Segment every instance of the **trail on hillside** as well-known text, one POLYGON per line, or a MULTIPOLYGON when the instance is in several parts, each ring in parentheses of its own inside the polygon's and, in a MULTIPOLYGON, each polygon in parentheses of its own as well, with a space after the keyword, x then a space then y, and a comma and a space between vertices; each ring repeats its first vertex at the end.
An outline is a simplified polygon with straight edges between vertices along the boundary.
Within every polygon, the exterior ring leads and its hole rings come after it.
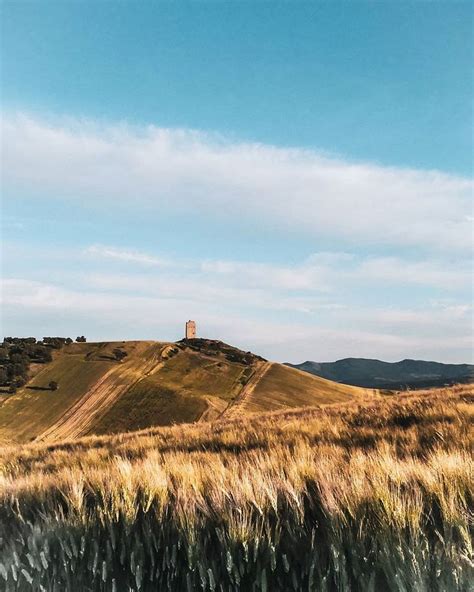
POLYGON ((273 364, 274 363, 266 361, 264 362, 259 362, 254 372, 247 383, 243 387, 236 399, 224 410, 222 416, 228 419, 232 419, 238 417, 244 409, 246 400, 249 397, 265 374, 266 374, 273 364))
POLYGON ((107 410, 114 401, 135 384, 147 376, 159 370, 164 364, 162 353, 168 346, 157 348, 155 344, 148 346, 143 355, 135 356, 111 369, 94 384, 81 399, 73 405, 51 426, 37 437, 36 440, 54 441, 78 437, 86 434, 98 417, 107 410))

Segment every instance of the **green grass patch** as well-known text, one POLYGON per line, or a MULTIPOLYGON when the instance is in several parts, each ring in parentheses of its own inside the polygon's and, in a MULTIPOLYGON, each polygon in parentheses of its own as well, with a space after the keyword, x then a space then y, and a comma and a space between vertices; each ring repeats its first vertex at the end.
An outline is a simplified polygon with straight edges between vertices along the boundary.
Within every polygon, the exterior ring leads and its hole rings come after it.
POLYGON ((214 359, 205 357, 189 351, 184 351, 169 360, 165 365, 154 377, 156 384, 174 391, 179 391, 182 395, 200 397, 204 396, 215 397, 230 400, 240 388, 239 379, 246 366, 240 364, 230 363, 218 358, 214 359))
POLYGON ((60 418, 65 411, 87 392, 96 381, 116 363, 108 361, 87 361, 82 353, 81 354, 62 355, 49 364, 30 381, 27 386, 8 398, 0 407, 0 439, 23 442, 33 439, 60 418), (56 381, 59 388, 55 391, 49 390, 49 381, 56 381))
POLYGON ((296 407, 312 405, 337 403, 347 401, 363 389, 332 382, 306 373, 301 372, 280 364, 274 364, 261 379, 247 401, 244 409, 251 412, 270 411, 290 407, 296 407))
POLYGON ((141 380, 117 400, 93 425, 91 433, 100 434, 115 433, 147 428, 155 425, 160 426, 197 421, 207 408, 207 397, 214 397, 228 401, 235 397, 241 386, 240 379, 245 369, 243 365, 227 362, 219 358, 214 359, 189 351, 181 351, 176 355, 167 359, 163 367, 155 373, 141 380))
POLYGON ((165 386, 158 384, 153 376, 142 380, 123 395, 107 410, 106 414, 94 423, 91 431, 95 434, 110 434, 143 429, 154 426, 164 426, 176 423, 185 423, 192 422, 198 419, 207 407, 206 401, 203 397, 188 396, 165 386))

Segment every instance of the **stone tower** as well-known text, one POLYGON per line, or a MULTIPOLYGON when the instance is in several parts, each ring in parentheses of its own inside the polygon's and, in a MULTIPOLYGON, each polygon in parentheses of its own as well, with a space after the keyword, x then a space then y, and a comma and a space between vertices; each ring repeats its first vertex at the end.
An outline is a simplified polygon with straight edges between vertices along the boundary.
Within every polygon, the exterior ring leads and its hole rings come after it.
POLYGON ((195 321, 189 319, 187 323, 186 321, 185 332, 185 338, 188 339, 192 339, 196 338, 196 325, 195 321))

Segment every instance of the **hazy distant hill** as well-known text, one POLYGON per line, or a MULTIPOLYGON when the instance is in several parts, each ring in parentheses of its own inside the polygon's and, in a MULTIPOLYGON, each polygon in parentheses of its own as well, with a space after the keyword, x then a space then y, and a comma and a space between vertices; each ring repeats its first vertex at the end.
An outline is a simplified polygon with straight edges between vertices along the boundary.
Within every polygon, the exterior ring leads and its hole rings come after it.
POLYGON ((464 382, 474 382, 474 366, 467 364, 446 364, 428 361, 406 359, 395 363, 391 363, 373 359, 355 358, 348 358, 328 363, 318 363, 310 360, 300 364, 287 364, 287 365, 318 376, 337 382, 369 388, 397 389, 412 388, 422 388, 464 382))

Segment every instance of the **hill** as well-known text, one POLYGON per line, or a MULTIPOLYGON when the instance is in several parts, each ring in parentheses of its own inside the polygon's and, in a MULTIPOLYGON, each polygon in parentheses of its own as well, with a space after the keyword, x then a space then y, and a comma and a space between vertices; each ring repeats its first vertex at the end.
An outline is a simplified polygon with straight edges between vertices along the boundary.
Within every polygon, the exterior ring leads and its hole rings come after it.
POLYGON ((27 384, 11 395, 0 394, 0 442, 52 441, 94 434, 110 434, 152 427, 238 416, 244 414, 307 405, 327 405, 369 395, 373 392, 331 382, 294 369, 267 361, 260 357, 217 341, 201 339, 193 339, 176 343, 145 341, 91 343, 71 343, 54 352, 53 361, 35 367, 27 384), (56 391, 50 388, 50 382, 58 383, 56 391))
POLYGON ((139 432, 0 448, 0 510, 3 540, 0 546, 0 580, 8 591, 29 592, 44 590, 139 591, 230 591, 281 592, 311 590, 366 592, 372 590, 447 592, 472 590, 472 497, 473 487, 472 445, 473 387, 465 385, 448 389, 344 403, 327 407, 286 410, 213 422, 148 429, 139 432))
POLYGON ((474 382, 474 366, 467 364, 446 364, 428 361, 406 359, 395 363, 391 363, 373 359, 355 358, 349 358, 330 363, 320 363, 309 361, 299 364, 287 364, 287 366, 333 381, 351 385, 369 388, 390 389, 400 390, 410 388, 423 388, 445 386, 460 383, 467 383, 474 382))

